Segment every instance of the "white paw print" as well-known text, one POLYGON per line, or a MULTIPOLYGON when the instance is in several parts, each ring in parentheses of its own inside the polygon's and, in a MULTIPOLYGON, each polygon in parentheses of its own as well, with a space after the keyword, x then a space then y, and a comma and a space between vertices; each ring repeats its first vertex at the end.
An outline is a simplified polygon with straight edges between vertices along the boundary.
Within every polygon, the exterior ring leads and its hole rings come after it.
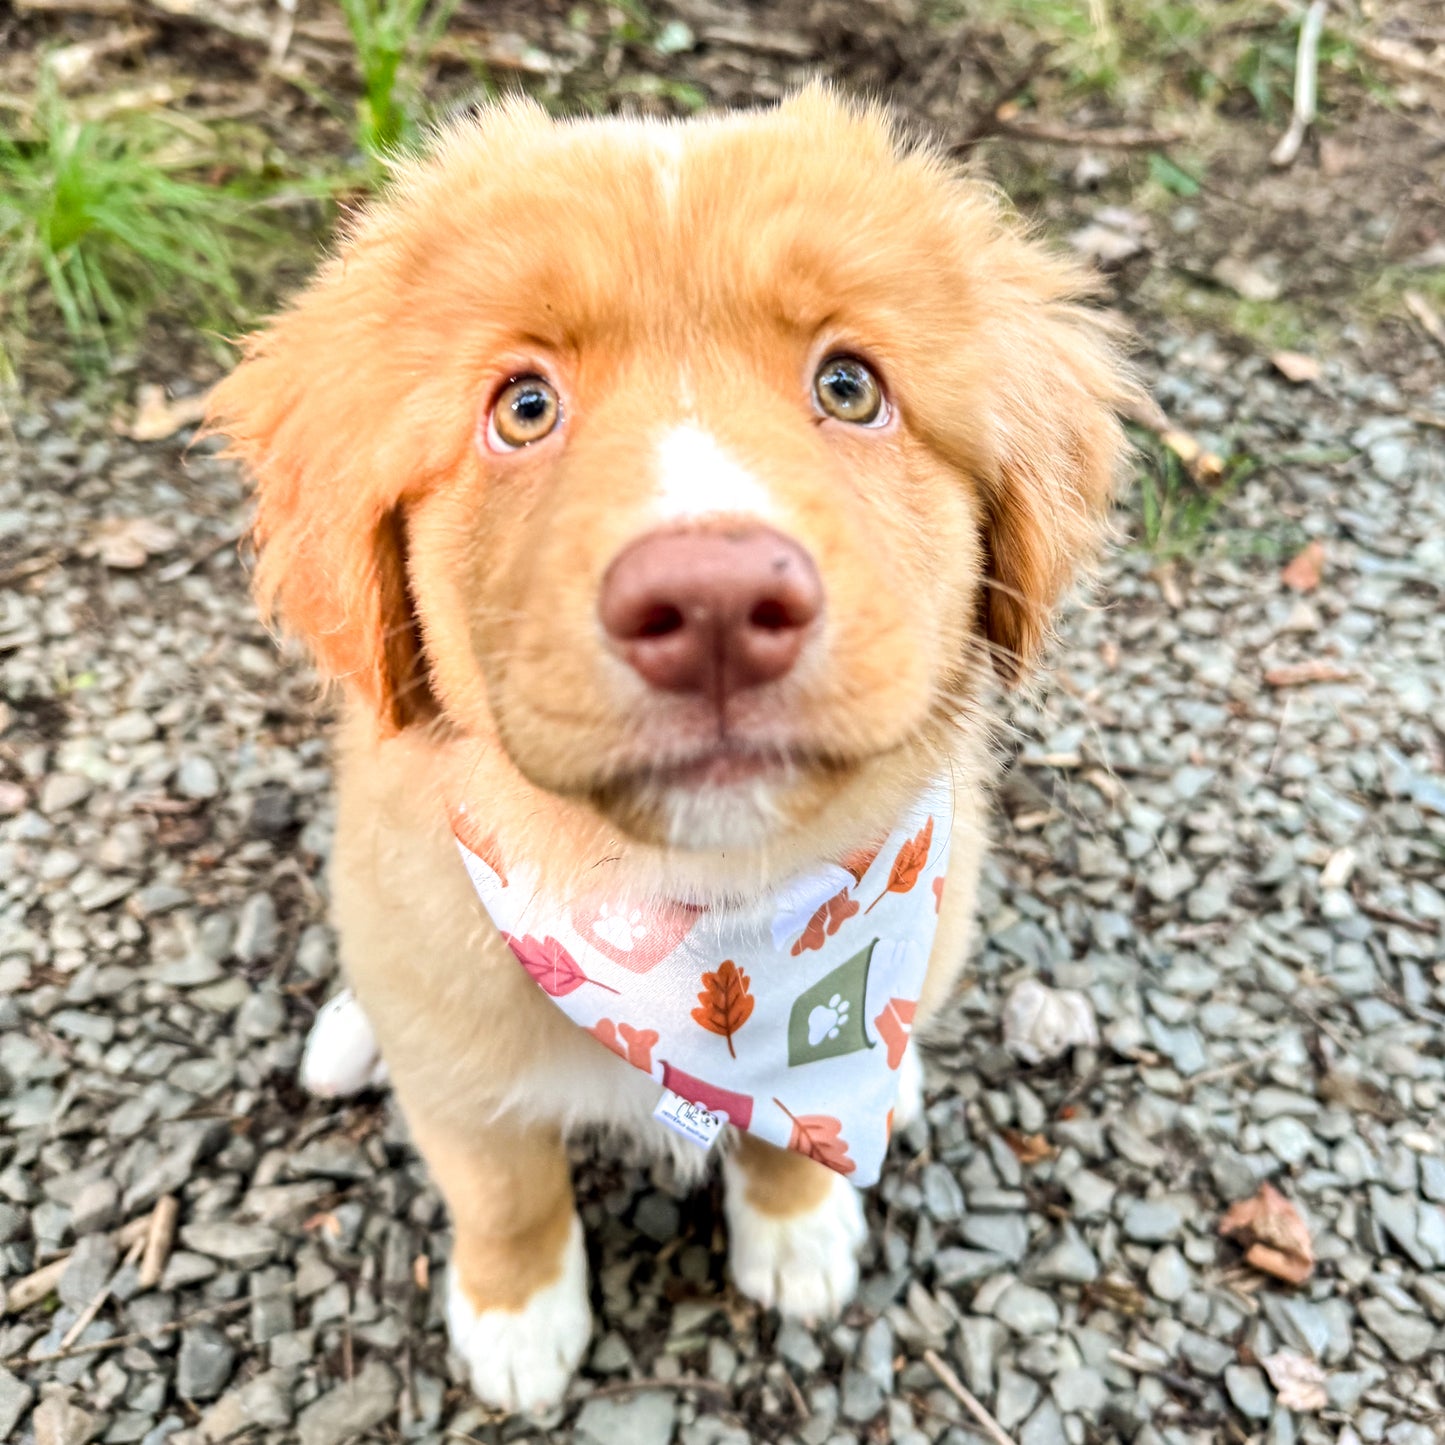
POLYGON ((596 935, 619 951, 630 952, 636 945, 647 937, 648 932, 641 909, 634 909, 629 912, 619 911, 614 912, 610 904, 602 903, 593 930, 596 935))
POLYGON ((810 1046, 816 1047, 825 1039, 832 1040, 838 1038, 841 1030, 848 1022, 850 1003, 834 993, 825 1005, 816 1005, 808 1016, 808 1037, 810 1046))

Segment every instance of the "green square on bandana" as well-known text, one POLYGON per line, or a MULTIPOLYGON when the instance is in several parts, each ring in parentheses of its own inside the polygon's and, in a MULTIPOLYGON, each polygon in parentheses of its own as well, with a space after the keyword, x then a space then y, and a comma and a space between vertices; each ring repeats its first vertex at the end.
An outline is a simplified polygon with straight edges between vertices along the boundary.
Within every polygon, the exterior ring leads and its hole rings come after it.
POLYGON ((795 1000, 791 1010, 788 1029, 789 1066, 797 1066, 873 1047, 867 1035, 864 1018, 867 979, 876 940, 813 984, 795 1000))

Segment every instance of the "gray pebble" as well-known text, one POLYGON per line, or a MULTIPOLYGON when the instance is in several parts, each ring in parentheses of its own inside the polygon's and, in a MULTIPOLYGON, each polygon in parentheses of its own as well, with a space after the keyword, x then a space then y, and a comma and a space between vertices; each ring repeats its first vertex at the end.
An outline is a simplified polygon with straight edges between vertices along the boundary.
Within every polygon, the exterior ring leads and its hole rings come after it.
POLYGON ((1163 1200, 1135 1200, 1126 1208, 1122 1220, 1123 1233, 1130 1239, 1141 1242, 1162 1242, 1176 1239, 1180 1234, 1183 1222, 1179 1207, 1163 1200))
POLYGON ((184 1399, 202 1401, 213 1399, 221 1393, 230 1378, 235 1360, 235 1348, 223 1331, 211 1325, 201 1324, 181 1332, 176 1378, 176 1391, 184 1399))
POLYGON ((1268 1419, 1273 1405, 1273 1396, 1262 1371, 1256 1367, 1236 1364, 1226 1368, 1224 1372, 1225 1389, 1234 1405, 1243 1414, 1252 1419, 1268 1419))
MULTIPOLYGON (((575 1445, 669 1445, 675 1428, 676 1406, 671 1392, 652 1390, 616 1398, 595 1398, 587 1400, 577 1418, 574 1428, 575 1445)), ((301 1445, 340 1445, 339 1441, 308 1441, 303 1438, 301 1445)))

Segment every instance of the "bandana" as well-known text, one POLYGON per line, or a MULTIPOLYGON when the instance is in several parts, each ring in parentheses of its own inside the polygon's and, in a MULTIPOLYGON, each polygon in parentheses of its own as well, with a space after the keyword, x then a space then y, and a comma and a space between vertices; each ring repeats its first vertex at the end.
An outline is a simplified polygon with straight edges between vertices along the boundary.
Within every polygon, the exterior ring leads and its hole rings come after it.
POLYGON ((501 855, 494 840, 482 835, 464 808, 452 816, 461 856, 478 896, 522 968, 580 1028, 663 1087, 657 1116, 705 1146, 725 1123, 810 1157, 864 1187, 877 1181, 889 1138, 899 1079, 936 929, 949 853, 951 802, 947 784, 934 784, 879 846, 796 876, 761 903, 733 910, 601 895, 560 902, 537 890, 537 870, 501 855))

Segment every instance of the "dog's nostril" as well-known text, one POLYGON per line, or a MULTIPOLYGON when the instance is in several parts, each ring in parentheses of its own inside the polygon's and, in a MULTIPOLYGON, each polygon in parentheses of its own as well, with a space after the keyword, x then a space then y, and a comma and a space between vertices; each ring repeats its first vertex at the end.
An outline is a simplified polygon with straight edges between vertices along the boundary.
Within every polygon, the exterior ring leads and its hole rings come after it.
POLYGON ((685 625, 685 619, 680 609, 670 604, 656 604, 648 609, 639 620, 636 631, 637 638, 658 638, 667 636, 682 630, 685 625))
POLYGON ((751 626, 760 630, 775 631, 787 630, 797 625, 790 611, 783 602, 775 599, 768 599, 758 603, 749 613, 748 620, 751 626))

